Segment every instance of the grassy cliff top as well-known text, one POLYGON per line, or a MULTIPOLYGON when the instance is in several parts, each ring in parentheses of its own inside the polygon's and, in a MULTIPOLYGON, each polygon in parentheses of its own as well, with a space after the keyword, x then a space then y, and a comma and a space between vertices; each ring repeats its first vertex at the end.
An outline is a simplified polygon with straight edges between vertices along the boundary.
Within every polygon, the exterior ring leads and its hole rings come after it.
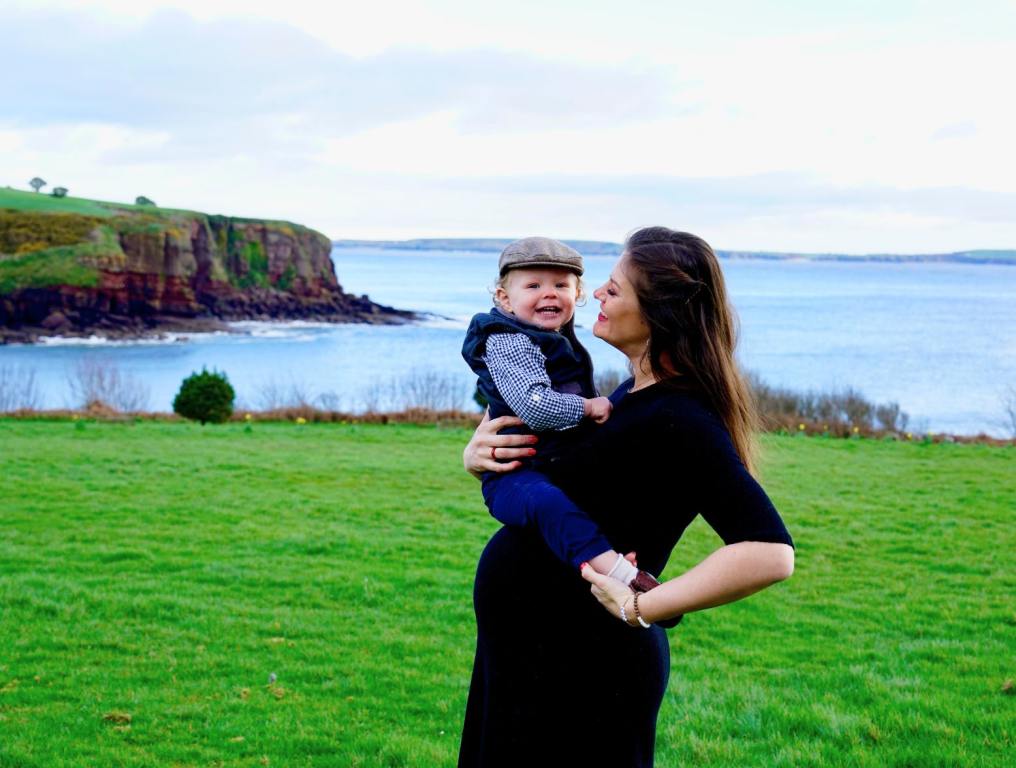
MULTIPOLYGON (((69 196, 58 198, 44 192, 39 193, 14 189, 6 187, 0 189, 0 210, 5 209, 22 212, 59 214, 64 213, 106 218, 121 216, 142 215, 148 217, 171 219, 190 217, 220 216, 223 214, 209 214, 193 210, 169 208, 153 205, 140 205, 96 200, 69 196)), ((228 216, 235 223, 260 223, 290 227, 303 230, 308 227, 287 221, 233 216, 228 216)))
POLYGON ((139 212, 154 215, 173 215, 182 214, 201 215, 193 211, 101 201, 68 196, 59 198, 43 192, 38 193, 7 188, 1 188, 0 193, 0 208, 26 212, 51 213, 70 213, 90 216, 107 217, 128 213, 139 212))
POLYGON ((129 241, 134 258, 161 265, 164 239, 172 240, 180 250, 190 249, 190 234, 194 222, 204 227, 220 255, 233 254, 250 268, 234 276, 220 259, 213 268, 213 277, 245 287, 250 282, 267 288, 269 284, 265 254, 256 234, 243 234, 245 225, 299 237, 312 233, 325 242, 324 236, 306 227, 286 221, 233 217, 156 206, 108 202, 76 197, 54 197, 50 194, 2 188, 0 192, 0 296, 24 289, 60 286, 96 287, 100 269, 121 269, 126 259, 124 240, 129 241))

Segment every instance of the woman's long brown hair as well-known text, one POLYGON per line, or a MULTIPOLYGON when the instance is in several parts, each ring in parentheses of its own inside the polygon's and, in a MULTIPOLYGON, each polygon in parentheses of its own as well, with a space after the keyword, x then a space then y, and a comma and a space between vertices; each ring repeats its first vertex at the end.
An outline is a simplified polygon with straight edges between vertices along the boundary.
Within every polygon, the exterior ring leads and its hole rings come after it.
POLYGON ((643 317, 651 331, 646 353, 654 376, 664 383, 691 385, 714 409, 730 433, 734 447, 748 470, 755 474, 757 418, 753 395, 734 358, 737 335, 737 319, 728 299, 722 272, 715 253, 705 241, 694 235, 661 227, 650 227, 635 232, 626 241, 626 275, 633 284, 643 317))

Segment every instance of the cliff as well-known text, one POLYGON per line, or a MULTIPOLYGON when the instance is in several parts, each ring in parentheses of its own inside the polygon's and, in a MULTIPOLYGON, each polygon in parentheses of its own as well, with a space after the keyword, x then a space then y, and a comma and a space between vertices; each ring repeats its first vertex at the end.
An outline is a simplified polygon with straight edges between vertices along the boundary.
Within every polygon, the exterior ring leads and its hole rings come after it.
POLYGON ((337 322, 392 323, 409 321, 414 316, 343 292, 330 257, 331 243, 322 233, 288 222, 256 220, 144 206, 117 205, 73 198, 56 199, 40 194, 0 189, 0 341, 32 341, 45 334, 76 335, 139 336, 171 328, 200 330, 223 327, 226 320, 310 319, 337 322))

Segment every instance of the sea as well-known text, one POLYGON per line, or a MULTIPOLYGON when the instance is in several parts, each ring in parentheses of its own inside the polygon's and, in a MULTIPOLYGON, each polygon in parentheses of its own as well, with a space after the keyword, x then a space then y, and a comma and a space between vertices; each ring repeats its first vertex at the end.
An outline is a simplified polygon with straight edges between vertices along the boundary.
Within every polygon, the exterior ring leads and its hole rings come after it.
MULTIPOLYGON (((912 432, 1009 435, 1003 403, 1016 386, 1016 265, 725 259, 721 263, 740 322, 739 360, 769 384, 801 390, 828 391, 852 387, 878 403, 896 402, 908 415, 912 432)), ((346 412, 399 406, 412 391, 471 409, 474 380, 459 355, 463 333, 472 314, 490 308, 497 254, 472 251, 422 251, 372 247, 336 247, 332 254, 339 280, 346 292, 369 295, 376 302, 425 314, 419 323, 390 326, 296 322, 237 322, 232 333, 178 334, 152 341, 53 338, 37 345, 0 345, 0 370, 34 376, 41 408, 73 407, 83 370, 113 370, 144 399, 149 410, 168 410, 183 378, 203 368, 225 372, 236 390, 238 408, 249 410, 303 400, 346 412)), ((615 257, 594 256, 585 258, 589 301, 577 311, 578 336, 590 351, 597 370, 625 374, 626 359, 590 333, 598 308, 590 293, 609 275, 615 257)))

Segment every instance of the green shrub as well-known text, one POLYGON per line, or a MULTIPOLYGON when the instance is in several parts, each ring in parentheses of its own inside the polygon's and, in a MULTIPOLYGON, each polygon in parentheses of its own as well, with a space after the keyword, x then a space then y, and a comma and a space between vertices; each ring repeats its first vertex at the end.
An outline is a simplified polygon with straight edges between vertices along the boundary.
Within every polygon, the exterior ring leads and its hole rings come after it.
POLYGON ((214 371, 210 372, 203 368, 200 373, 193 373, 182 382, 180 390, 174 399, 172 405, 174 412, 186 418, 198 421, 203 425, 207 422, 222 423, 229 419, 233 411, 233 404, 235 393, 225 374, 214 371))

